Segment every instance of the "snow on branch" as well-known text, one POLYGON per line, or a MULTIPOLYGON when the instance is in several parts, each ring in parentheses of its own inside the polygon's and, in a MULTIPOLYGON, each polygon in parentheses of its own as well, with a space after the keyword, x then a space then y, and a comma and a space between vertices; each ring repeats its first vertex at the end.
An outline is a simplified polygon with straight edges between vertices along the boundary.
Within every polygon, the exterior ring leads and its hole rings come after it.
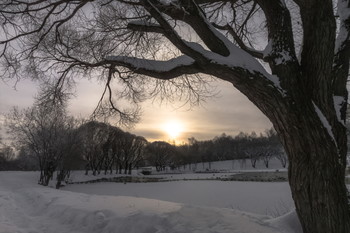
MULTIPOLYGON (((147 10, 150 14, 164 30, 164 36, 168 38, 182 53, 194 59, 198 65, 202 67, 203 71, 209 63, 221 65, 232 70, 239 70, 240 75, 244 75, 247 79, 253 77, 265 77, 268 82, 267 85, 276 87, 281 93, 285 93, 279 84, 279 79, 277 76, 269 74, 254 56, 244 49, 237 46, 213 26, 206 17, 198 5, 192 1, 185 1, 185 3, 181 4, 182 8, 180 8, 172 2, 160 2, 156 0, 143 0, 142 2, 147 10), (183 21, 189 24, 203 41, 208 49, 204 48, 200 43, 188 42, 181 37, 168 22, 166 16, 183 21)), ((145 22, 137 22, 132 25, 140 27, 145 26, 145 22)), ((261 57, 262 54, 257 55, 257 52, 256 55, 261 57)), ((156 25, 148 25, 152 27, 156 25)))
POLYGON ((234 39, 240 47, 242 49, 254 57, 261 59, 263 59, 263 52, 259 51, 256 50, 245 45, 245 44, 243 41, 229 24, 222 26, 215 23, 212 23, 212 25, 216 28, 220 30, 224 30, 228 32, 234 39))
POLYGON ((170 41, 184 54, 195 59, 198 62, 204 63, 208 61, 202 56, 202 55, 198 53, 186 44, 184 40, 181 37, 169 23, 164 17, 164 16, 161 11, 158 7, 159 3, 155 0, 142 0, 142 4, 143 3, 145 8, 159 24, 164 30, 165 31, 164 36, 170 41))
POLYGON ((133 30, 133 31, 150 32, 159 33, 164 34, 165 32, 163 28, 158 24, 156 24, 144 21, 133 21, 129 23, 128 22, 127 28, 133 30))
POLYGON ((332 129, 332 127, 329 122, 326 118, 325 116, 316 104, 312 101, 312 102, 314 106, 315 111, 317 114, 323 126, 327 131, 330 136, 336 145, 337 145, 337 143, 334 135, 332 129))
POLYGON ((342 120, 342 115, 341 110, 344 105, 345 103, 346 105, 346 101, 344 97, 342 96, 333 96, 334 107, 335 109, 338 121, 344 126, 345 126, 345 120, 342 120))
MULTIPOLYGON (((335 89, 333 94, 336 96, 343 96, 347 98, 347 92, 346 88, 348 80, 350 52, 350 2, 349 0, 338 0, 337 10, 339 17, 340 22, 339 23, 339 31, 336 39, 334 51, 333 65, 333 69, 332 73, 333 77, 333 81, 335 89)), ((346 104, 345 102, 342 108, 346 109, 346 104)), ((341 116, 345 119, 345 115, 341 116)))
POLYGON ((199 72, 198 68, 197 68, 193 59, 185 55, 165 61, 152 60, 123 56, 109 56, 105 58, 106 62, 110 63, 117 66, 122 66, 128 68, 136 73, 141 74, 147 75, 153 77, 163 79, 171 79, 180 76, 184 74, 193 74, 199 72))
POLYGON ((336 53, 343 49, 349 42, 349 37, 350 31, 349 33, 350 27, 349 22, 346 22, 350 20, 350 11, 349 0, 338 0, 338 4, 337 7, 338 13, 340 20, 340 27, 338 35, 336 41, 335 49, 335 53, 336 53))

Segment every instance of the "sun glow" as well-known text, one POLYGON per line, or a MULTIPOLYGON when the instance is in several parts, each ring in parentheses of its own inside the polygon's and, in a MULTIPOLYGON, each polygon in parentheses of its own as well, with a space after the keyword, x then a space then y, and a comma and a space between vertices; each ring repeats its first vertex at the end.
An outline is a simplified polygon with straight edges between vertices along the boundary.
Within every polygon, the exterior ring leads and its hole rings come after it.
POLYGON ((171 140, 178 138, 183 131, 184 128, 182 123, 181 122, 176 120, 166 122, 163 126, 163 130, 168 134, 169 139, 173 139, 171 140))

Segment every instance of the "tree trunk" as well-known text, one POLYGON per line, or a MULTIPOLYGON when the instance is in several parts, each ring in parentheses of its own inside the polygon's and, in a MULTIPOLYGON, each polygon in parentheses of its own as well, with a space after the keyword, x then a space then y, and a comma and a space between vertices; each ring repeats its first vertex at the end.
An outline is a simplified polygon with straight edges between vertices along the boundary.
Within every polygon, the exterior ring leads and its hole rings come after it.
MULTIPOLYGON (((335 141, 335 136, 324 125, 317 114, 308 114, 305 112, 297 116, 292 113, 280 116, 279 121, 274 121, 275 128, 279 133, 289 158, 289 166, 288 173, 291 190, 297 211, 304 233, 350 233, 350 211, 345 180, 346 138, 344 143, 340 144, 335 141)), ((343 137, 347 136, 344 129, 343 137)))
POLYGON ((132 164, 129 164, 128 170, 128 174, 131 175, 132 171, 132 164))
POLYGON ((295 148, 288 152, 295 155, 295 159, 292 160, 289 166, 289 180, 293 197, 296 207, 299 216, 305 233, 345 233, 350 232, 350 219, 346 185, 345 184, 344 174, 337 161, 337 155, 329 148, 322 148, 318 145, 313 145, 311 149, 315 151, 313 154, 309 154, 304 148, 295 148), (317 157, 324 158, 318 162, 311 162, 313 158, 318 159, 317 157))

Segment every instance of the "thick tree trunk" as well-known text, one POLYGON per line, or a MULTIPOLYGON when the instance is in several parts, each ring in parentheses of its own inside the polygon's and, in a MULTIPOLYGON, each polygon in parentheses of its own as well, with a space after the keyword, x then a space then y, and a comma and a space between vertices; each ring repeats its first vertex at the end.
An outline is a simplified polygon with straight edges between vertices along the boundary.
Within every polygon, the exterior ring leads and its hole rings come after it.
POLYGON ((312 155, 308 154, 303 148, 296 148, 289 152, 294 154, 296 158, 289 164, 289 180, 292 193, 296 208, 305 233, 346 233, 350 232, 350 219, 348 202, 347 197, 347 190, 345 184, 344 174, 337 162, 336 155, 332 150, 314 144, 311 149, 315 151, 312 155), (322 157, 319 162, 312 162, 308 160, 313 158, 322 157))
MULTIPOLYGON (((296 208, 304 233, 350 233, 350 211, 348 199, 348 194, 345 182, 345 164, 344 159, 346 155, 346 147, 344 151, 344 144, 340 145, 336 142, 335 137, 324 125, 317 114, 308 115, 305 113, 294 118, 295 114, 287 114, 278 119, 284 122, 274 122, 277 130, 282 139, 285 148, 289 158, 289 181, 296 208)), ((346 137, 345 132, 343 137, 346 137)))

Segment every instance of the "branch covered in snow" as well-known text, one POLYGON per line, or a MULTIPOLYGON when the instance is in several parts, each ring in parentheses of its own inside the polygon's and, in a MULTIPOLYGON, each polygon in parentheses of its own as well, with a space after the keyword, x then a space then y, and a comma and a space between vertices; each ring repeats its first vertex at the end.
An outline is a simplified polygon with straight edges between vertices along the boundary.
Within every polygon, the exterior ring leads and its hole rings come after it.
POLYGON ((132 57, 118 56, 110 56, 105 59, 107 63, 110 63, 117 66, 122 66, 127 68, 131 70, 136 73, 146 75, 157 78, 166 80, 174 78, 180 76, 184 74, 193 74, 199 72, 199 70, 194 60, 187 56, 182 56, 165 61, 161 61, 145 59, 136 58, 132 57))
MULTIPOLYGON (((182 3, 180 7, 175 4, 161 4, 156 0, 149 0, 152 1, 159 11, 169 16, 174 19, 183 21, 191 26, 196 32, 201 39, 210 50, 223 56, 228 56, 229 54, 228 48, 215 31, 212 30, 212 27, 204 15, 202 9, 195 2, 190 0, 186 0, 182 3)), ((151 11, 152 16, 156 18, 151 11)))
POLYGON ((127 26, 127 28, 133 30, 133 31, 150 32, 159 33, 164 34, 165 32, 165 31, 161 26, 157 24, 153 24, 145 21, 131 21, 127 26))
POLYGON ((216 28, 220 30, 224 30, 228 32, 234 39, 240 47, 242 49, 254 57, 261 59, 263 59, 263 52, 259 51, 256 50, 245 45, 245 44, 242 40, 234 30, 229 24, 222 26, 215 23, 212 23, 212 25, 216 28))
POLYGON ((350 8, 349 4, 350 4, 348 0, 338 0, 338 3, 337 8, 340 21, 340 27, 338 35, 336 41, 335 50, 335 54, 340 52, 345 49, 350 49, 344 47, 349 47, 349 38, 350 30, 349 32, 350 26, 350 8))
POLYGON ((338 104, 337 104, 336 108, 340 108, 337 112, 338 120, 340 122, 345 122, 346 117, 347 101, 348 94, 346 86, 347 86, 349 66, 350 54, 350 0, 338 0, 338 12, 340 24, 339 32, 336 39, 334 55, 332 72, 333 78, 334 94, 338 99, 343 98, 344 101, 338 104))
POLYGON ((191 57, 197 61, 203 63, 208 62, 206 61, 208 60, 195 50, 186 44, 185 42, 165 18, 158 7, 160 3, 156 0, 143 0, 142 2, 147 10, 152 16, 159 24, 161 26, 162 26, 166 33, 164 35, 184 54, 191 57))

